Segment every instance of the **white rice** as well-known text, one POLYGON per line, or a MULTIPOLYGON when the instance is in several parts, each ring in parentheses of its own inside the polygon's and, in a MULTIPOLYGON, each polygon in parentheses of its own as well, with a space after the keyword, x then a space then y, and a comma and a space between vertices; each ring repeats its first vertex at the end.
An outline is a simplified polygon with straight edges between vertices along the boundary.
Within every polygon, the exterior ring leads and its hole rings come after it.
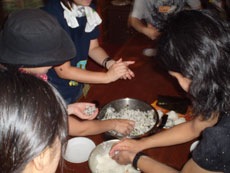
MULTIPOLYGON (((147 132, 155 125, 156 121, 154 118, 154 114, 155 114, 154 110, 145 111, 141 111, 138 109, 136 110, 130 109, 127 107, 126 107, 122 109, 118 112, 117 113, 113 107, 108 107, 107 109, 104 117, 103 120, 112 119, 126 119, 135 121, 135 125, 134 129, 130 134, 129 136, 138 136, 146 133, 147 132)), ((114 131, 110 131, 111 134, 121 136, 123 135, 119 133, 114 131)))
POLYGON ((87 105, 84 111, 85 114, 89 116, 93 115, 95 113, 96 109, 96 107, 91 105, 87 105))
POLYGON ((132 166, 131 164, 123 165, 118 164, 118 163, 109 156, 109 152, 111 149, 111 144, 113 143, 104 143, 102 147, 103 148, 103 152, 100 153, 95 156, 96 165, 95 169, 96 169, 94 173, 140 173, 140 171, 135 170, 132 166))

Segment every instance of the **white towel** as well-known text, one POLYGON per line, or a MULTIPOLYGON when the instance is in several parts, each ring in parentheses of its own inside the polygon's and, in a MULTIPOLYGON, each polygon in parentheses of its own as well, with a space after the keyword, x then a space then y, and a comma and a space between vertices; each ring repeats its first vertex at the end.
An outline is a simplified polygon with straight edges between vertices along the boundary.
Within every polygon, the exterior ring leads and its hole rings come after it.
POLYGON ((74 28, 78 27, 79 25, 78 21, 77 21, 76 17, 79 17, 86 16, 87 20, 86 26, 85 28, 85 32, 90 32, 98 25, 102 22, 101 18, 95 10, 88 6, 78 6, 75 4, 73 4, 73 6, 70 11, 61 1, 61 6, 63 7, 64 11, 64 17, 66 20, 69 27, 74 28))

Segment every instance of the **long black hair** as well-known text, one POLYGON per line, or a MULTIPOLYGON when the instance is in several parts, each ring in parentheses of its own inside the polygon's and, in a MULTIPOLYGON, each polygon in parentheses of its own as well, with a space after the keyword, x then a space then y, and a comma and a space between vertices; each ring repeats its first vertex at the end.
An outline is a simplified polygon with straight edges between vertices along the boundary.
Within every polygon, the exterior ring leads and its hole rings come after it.
POLYGON ((45 149, 52 146, 57 139, 59 139, 63 147, 66 139, 68 129, 67 120, 67 114, 64 103, 57 91, 46 82, 29 74, 25 74, 15 71, 11 72, 5 69, 1 69, 0 76, 0 154, 0 173, 8 173, 21 172, 25 169, 26 165, 42 152, 45 149))
POLYGON ((189 94, 191 95, 193 106, 194 115, 202 115, 204 119, 208 119, 213 113, 217 114, 230 111, 230 27, 228 23, 217 16, 208 11, 204 11, 186 10, 188 11, 183 11, 172 17, 168 21, 158 42, 158 52, 157 57, 158 59, 168 71, 180 72, 183 76, 192 80, 189 90, 189 94))

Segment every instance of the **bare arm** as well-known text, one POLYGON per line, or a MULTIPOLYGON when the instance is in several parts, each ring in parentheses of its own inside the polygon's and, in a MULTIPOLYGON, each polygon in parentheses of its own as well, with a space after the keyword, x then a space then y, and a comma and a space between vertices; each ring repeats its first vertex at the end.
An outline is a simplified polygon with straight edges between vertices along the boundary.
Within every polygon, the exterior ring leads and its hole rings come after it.
POLYGON ((210 127, 216 124, 218 119, 216 116, 216 118, 212 118, 206 121, 202 121, 201 118, 202 117, 196 117, 195 119, 186 123, 181 124, 173 127, 173 128, 164 131, 155 135, 154 135, 148 139, 143 139, 142 143, 144 143, 145 147, 149 147, 170 146, 172 145, 184 143, 192 140, 199 136, 200 136, 200 134, 205 128, 210 127))
MULTIPOLYGON (((102 65, 103 62, 105 58, 109 57, 109 56, 101 46, 100 48, 100 46, 97 39, 93 40, 91 40, 90 45, 89 52, 89 56, 96 62, 100 65, 102 65)), ((115 62, 114 60, 110 60, 107 64, 107 69, 109 69, 115 62)))
POLYGON ((166 130, 156 134, 149 137, 144 138, 138 141, 134 140, 126 139, 114 145, 111 150, 110 153, 112 156, 114 153, 114 151, 121 150, 135 151, 136 152, 141 151, 145 149, 156 147, 170 146, 172 145, 184 143, 190 141, 195 138, 199 136, 200 134, 205 128, 210 127, 216 124, 219 117, 211 118, 209 120, 203 121, 202 122, 201 117, 197 117, 193 120, 176 126, 168 130, 166 130))
POLYGON ((116 119, 110 120, 92 120, 80 121, 73 117, 69 116, 69 135, 74 136, 83 136, 94 135, 102 133, 110 130, 114 130, 121 133, 125 135, 128 135, 133 129, 135 124, 133 121, 125 120, 120 120, 116 119))
MULTIPOLYGON (((142 172, 147 173, 180 173, 178 172, 185 173, 217 173, 215 172, 206 170, 202 168, 193 161, 193 159, 190 159, 185 165, 181 171, 179 171, 175 169, 157 161, 147 156, 141 156, 138 161, 137 164, 137 166, 142 172)), ((122 151, 115 155, 113 158, 115 160, 120 164, 124 164, 125 165, 129 163, 132 163, 136 154, 137 153, 133 152, 122 151)))
MULTIPOLYGON (((94 61, 101 65, 102 65, 103 61, 108 57, 109 57, 107 53, 105 52, 103 48, 101 48, 99 44, 97 39, 93 40, 91 40, 90 44, 89 55, 94 61)), ((125 61, 124 60, 123 65, 125 65, 127 71, 126 71, 125 75, 122 76, 123 79, 130 79, 134 77, 134 73, 128 68, 129 65, 135 63, 132 61, 125 61)), ((115 66, 118 61, 112 60, 111 60, 107 62, 106 67, 109 71, 112 71, 113 67, 114 66, 115 66)))
POLYGON ((58 76, 61 78, 69 80, 72 80, 84 83, 107 83, 111 82, 111 80, 107 74, 103 72, 94 72, 86 70, 81 69, 73 66, 72 67, 69 61, 59 66, 54 67, 55 70, 58 76))
MULTIPOLYGON (((69 61, 59 66, 55 66, 54 68, 56 72, 59 77, 64 79, 78 81, 76 82, 89 83, 108 83, 113 82, 124 76, 125 76, 130 79, 134 76, 133 72, 129 70, 128 65, 135 63, 132 61, 125 61, 119 60, 114 63, 113 62, 113 61, 108 63, 109 71, 105 72, 95 72, 87 70, 86 70, 72 66, 71 65, 69 61), (113 63, 114 64, 109 64, 109 63, 113 63)), ((102 48, 97 46, 97 40, 92 40, 91 42, 94 46, 90 45, 90 50, 91 48, 90 54, 97 63, 102 63, 105 57, 102 57, 107 55, 103 50, 102 48)))
POLYGON ((157 30, 155 27, 151 26, 151 27, 144 24, 143 23, 140 19, 134 17, 130 17, 130 20, 129 20, 132 27, 133 27, 139 32, 145 35, 151 39, 154 40, 152 39, 156 39, 156 38, 159 34, 158 28, 157 30))

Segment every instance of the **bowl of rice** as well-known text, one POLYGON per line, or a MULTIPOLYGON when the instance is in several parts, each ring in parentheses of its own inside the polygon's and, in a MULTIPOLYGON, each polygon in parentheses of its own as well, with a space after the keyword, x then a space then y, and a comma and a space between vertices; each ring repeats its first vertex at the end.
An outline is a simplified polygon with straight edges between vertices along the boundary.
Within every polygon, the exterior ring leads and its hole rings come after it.
MULTIPOLYGON (((97 118, 101 120, 116 119, 125 119, 132 120, 135 122, 135 126, 133 131, 127 136, 125 137, 132 138, 139 138, 150 135, 154 130, 157 126, 159 121, 159 117, 157 111, 149 104, 145 102, 138 99, 130 98, 122 98, 110 102, 104 106, 103 107, 100 111, 97 117, 97 118)), ((120 138, 124 137, 123 135, 117 132, 113 131, 109 131, 104 134, 107 136, 120 139, 120 138)))
POLYGON ((93 150, 90 155, 88 163, 89 165, 89 167, 92 173, 139 173, 141 172, 134 169, 131 164, 125 165, 121 165, 119 164, 109 156, 109 152, 113 144, 114 144, 119 141, 118 139, 114 139, 112 140, 107 141, 100 143, 102 144, 97 145, 97 147, 93 149, 93 150))

